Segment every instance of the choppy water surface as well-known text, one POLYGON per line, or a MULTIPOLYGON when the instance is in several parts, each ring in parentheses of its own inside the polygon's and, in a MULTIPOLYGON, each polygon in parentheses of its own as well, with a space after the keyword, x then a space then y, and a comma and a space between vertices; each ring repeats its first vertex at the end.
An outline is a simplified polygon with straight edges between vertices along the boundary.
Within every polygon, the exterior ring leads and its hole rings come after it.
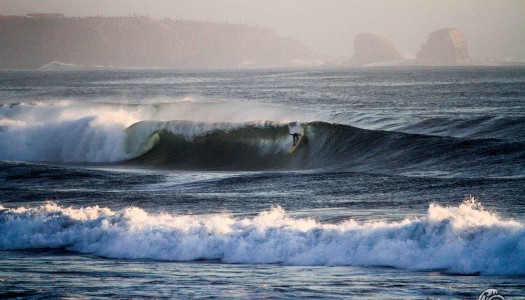
POLYGON ((51 72, 43 71, 0 72, 0 295, 25 298, 115 297, 130 298, 155 297, 284 298, 301 297, 330 298, 476 298, 486 289, 495 288, 506 298, 525 297, 525 208, 523 194, 525 181, 525 68, 379 68, 342 70, 145 71, 112 70, 51 72), (291 155, 292 136, 296 132, 303 136, 299 148, 291 155))

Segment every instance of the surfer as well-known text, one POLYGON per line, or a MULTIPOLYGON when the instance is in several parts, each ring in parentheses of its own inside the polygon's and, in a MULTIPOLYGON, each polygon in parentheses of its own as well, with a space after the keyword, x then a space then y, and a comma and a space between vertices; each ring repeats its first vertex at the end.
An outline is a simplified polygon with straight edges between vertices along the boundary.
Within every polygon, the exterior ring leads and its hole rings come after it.
POLYGON ((295 146, 297 141, 299 140, 300 134, 298 133, 294 133, 292 134, 288 134, 293 136, 293 146, 295 146))

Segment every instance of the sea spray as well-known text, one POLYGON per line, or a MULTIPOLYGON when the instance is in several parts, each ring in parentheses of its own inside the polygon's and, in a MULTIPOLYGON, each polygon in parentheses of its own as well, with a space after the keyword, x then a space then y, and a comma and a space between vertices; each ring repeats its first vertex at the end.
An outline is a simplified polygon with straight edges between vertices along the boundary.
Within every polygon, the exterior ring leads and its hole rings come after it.
POLYGON ((101 104, 83 104, 72 101, 62 100, 52 104, 44 102, 24 103, 10 106, 4 105, 0 107, 0 127, 0 160, 63 162, 114 162, 129 159, 124 150, 125 127, 136 122, 135 113, 124 111, 115 107, 111 109, 101 104))
POLYGON ((324 224, 310 218, 291 218, 281 207, 274 207, 253 217, 236 217, 226 214, 200 215, 179 215, 171 213, 152 214, 134 206, 116 211, 101 207, 67 208, 50 202, 38 207, 7 208, 0 206, 0 250, 19 250, 37 248, 58 248, 112 258, 148 259, 174 261, 188 261, 204 259, 219 260, 226 263, 308 265, 322 265, 333 266, 344 265, 369 267, 386 266, 410 270, 433 270, 461 274, 499 275, 504 274, 525 275, 525 228, 523 224, 513 220, 506 220, 494 213, 487 211, 475 200, 469 199, 458 206, 442 206, 431 203, 426 216, 419 219, 411 218, 396 222, 378 221, 358 221, 351 219, 335 224, 324 224))

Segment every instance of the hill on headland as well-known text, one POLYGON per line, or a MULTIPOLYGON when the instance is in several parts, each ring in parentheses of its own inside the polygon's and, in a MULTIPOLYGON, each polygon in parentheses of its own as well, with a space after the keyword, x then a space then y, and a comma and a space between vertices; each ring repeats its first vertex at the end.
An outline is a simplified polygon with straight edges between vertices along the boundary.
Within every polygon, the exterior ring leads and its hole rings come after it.
POLYGON ((279 67, 320 64, 320 57, 297 41, 279 36, 271 30, 251 25, 186 21, 167 19, 159 20, 146 17, 102 17, 68 18, 55 14, 43 14, 23 16, 0 16, 0 68, 20 69, 25 68, 38 68, 52 62, 59 62, 66 65, 128 67, 147 68, 226 68, 243 66, 266 67, 279 67))

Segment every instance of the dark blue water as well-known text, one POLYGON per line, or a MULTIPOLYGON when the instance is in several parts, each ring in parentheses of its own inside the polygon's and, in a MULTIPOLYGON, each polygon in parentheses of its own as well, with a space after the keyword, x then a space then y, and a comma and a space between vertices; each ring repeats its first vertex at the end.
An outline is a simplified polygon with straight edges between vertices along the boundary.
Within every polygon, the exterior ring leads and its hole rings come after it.
POLYGON ((0 72, 0 292, 3 297, 46 298, 209 298, 403 298, 476 299, 485 289, 494 288, 507 298, 525 297, 525 209, 523 193, 525 185, 525 68, 421 68, 207 71, 128 71, 124 70, 0 72), (304 137, 294 153, 289 152, 295 131, 304 137))

